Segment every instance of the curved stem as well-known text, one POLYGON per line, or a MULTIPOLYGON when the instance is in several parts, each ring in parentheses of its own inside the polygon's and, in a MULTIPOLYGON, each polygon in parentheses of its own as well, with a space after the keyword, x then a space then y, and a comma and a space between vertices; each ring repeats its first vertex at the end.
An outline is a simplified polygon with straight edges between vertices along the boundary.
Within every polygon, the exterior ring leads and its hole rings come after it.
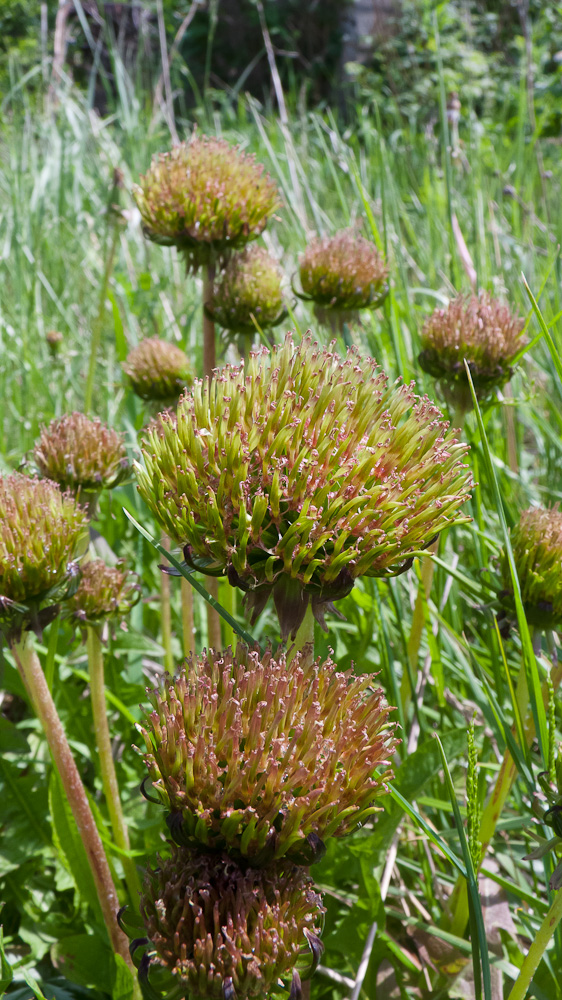
POLYGON ((509 995, 507 1000, 524 1000, 535 972, 545 952, 549 942, 562 918, 562 891, 558 891, 554 902, 545 917, 533 942, 525 958, 518 977, 509 995))
POLYGON ((84 846, 95 884, 104 920, 113 950, 122 957, 135 976, 136 972, 129 954, 128 941, 117 922, 119 902, 99 833, 77 768, 33 643, 33 636, 29 633, 24 633, 20 640, 11 642, 10 647, 26 688, 30 694, 33 706, 43 728, 53 759, 61 780, 84 846))
MULTIPOLYGON (((87 647, 93 720, 103 788, 115 843, 121 851, 130 851, 130 843, 121 803, 118 783, 113 759, 107 713, 105 694, 103 651, 100 638, 95 628, 87 627, 87 647)), ((134 859, 121 854, 125 877, 131 901, 136 908, 140 893, 140 883, 134 859)))

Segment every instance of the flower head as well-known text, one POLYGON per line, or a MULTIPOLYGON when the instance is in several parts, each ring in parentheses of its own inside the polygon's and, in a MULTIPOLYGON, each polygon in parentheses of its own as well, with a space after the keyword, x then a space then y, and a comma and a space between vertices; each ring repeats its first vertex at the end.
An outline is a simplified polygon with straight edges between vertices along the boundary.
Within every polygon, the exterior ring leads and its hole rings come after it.
POLYGON ((122 369, 129 378, 134 392, 143 400, 155 400, 162 403, 176 400, 182 390, 192 382, 192 376, 186 355, 179 347, 155 337, 142 340, 139 345, 129 353, 122 369))
POLYGON ((321 897, 314 891, 312 881, 299 869, 291 865, 274 865, 262 871, 241 867, 229 857, 196 854, 174 846, 172 856, 146 875, 140 906, 148 940, 136 940, 137 948, 148 945, 139 968, 139 979, 147 978, 150 988, 170 1000, 188 996, 198 1000, 265 1000, 280 991, 285 992, 287 982, 291 983, 291 1000, 301 997, 299 968, 310 975, 323 950, 319 939, 323 910, 321 897))
MULTIPOLYGON (((511 377, 516 356, 524 343, 523 331, 524 321, 505 305, 484 292, 477 296, 456 296, 445 309, 436 309, 424 324, 421 337, 422 350, 419 356, 419 363, 424 370, 441 381, 445 390, 450 392, 458 403, 460 390, 468 391, 464 360, 468 362, 476 394, 484 400, 497 388, 501 388, 511 377)), ((472 404, 468 392, 467 409, 472 404)))
POLYGON ((45 338, 52 357, 56 357, 59 352, 64 340, 63 334, 59 331, 52 329, 45 334, 45 338))
POLYGON ((211 651, 187 662, 174 679, 166 678, 163 688, 150 693, 153 708, 142 730, 147 749, 145 758, 154 787, 169 812, 167 821, 174 840, 183 845, 230 852, 260 865, 281 857, 308 863, 322 856, 324 839, 349 833, 374 812, 373 800, 385 785, 375 769, 387 765, 396 743, 382 691, 372 689, 372 676, 338 672, 332 660, 314 662, 298 653, 289 665, 282 654, 275 660, 270 649, 263 653, 239 644, 234 655, 230 649, 221 654, 211 651))
MULTIPOLYGON (((551 509, 531 508, 522 514, 518 523, 512 530, 510 539, 527 620, 533 625, 540 628, 562 628, 562 511, 555 507, 551 509)), ((513 608, 513 589, 507 556, 504 551, 501 558, 501 570, 503 589, 502 599, 509 608, 513 608)))
POLYGON ((346 311, 375 308, 381 304, 388 291, 388 269, 375 245, 352 230, 342 230, 333 236, 313 239, 300 259, 299 268, 300 279, 304 296, 311 299, 321 307, 346 311))
POLYGON ((262 329, 277 325, 286 314, 284 308, 282 286, 282 273, 276 261, 263 247, 251 246, 232 258, 214 288, 212 304, 208 309, 214 320, 222 327, 237 333, 254 334, 256 330, 253 318, 262 329))
POLYGON ((100 492, 104 488, 111 489, 126 478, 130 472, 123 436, 105 425, 97 418, 92 419, 82 413, 74 412, 54 420, 42 431, 33 453, 35 464, 40 475, 59 484, 62 489, 67 489, 79 494, 100 492))
POLYGON ((273 592, 284 638, 299 627, 311 595, 313 610, 322 624, 322 606, 349 593, 357 576, 392 576, 408 568, 414 553, 429 544, 437 534, 459 519, 459 509, 468 497, 472 478, 463 462, 467 448, 458 442, 429 399, 416 397, 411 386, 391 385, 375 362, 350 349, 345 359, 305 338, 297 348, 289 335, 280 347, 253 353, 239 368, 227 367, 210 381, 198 382, 178 403, 177 424, 163 414, 159 433, 147 433, 143 446, 145 467, 137 469, 140 493, 168 534, 184 547, 186 559, 207 573, 225 574, 245 592, 254 619, 273 592))
POLYGON ((98 559, 84 563, 81 569, 80 582, 76 592, 68 604, 68 611, 80 621, 95 624, 111 619, 125 617, 140 598, 140 588, 136 575, 119 565, 111 567, 98 559))
POLYGON ((146 174, 135 187, 133 192, 143 219, 145 235, 151 240, 166 245, 174 245, 183 251, 190 266, 194 269, 226 257, 231 251, 240 249, 248 242, 260 235, 279 203, 277 187, 255 158, 230 145, 224 140, 195 134, 189 141, 177 145, 169 152, 156 156, 146 174))
POLYGON ((75 560, 81 552, 87 534, 85 513, 70 495, 63 494, 55 483, 17 474, 0 477, 0 629, 8 632, 26 627, 36 627, 46 624, 53 616, 53 606, 68 593, 77 582, 78 569, 75 560))

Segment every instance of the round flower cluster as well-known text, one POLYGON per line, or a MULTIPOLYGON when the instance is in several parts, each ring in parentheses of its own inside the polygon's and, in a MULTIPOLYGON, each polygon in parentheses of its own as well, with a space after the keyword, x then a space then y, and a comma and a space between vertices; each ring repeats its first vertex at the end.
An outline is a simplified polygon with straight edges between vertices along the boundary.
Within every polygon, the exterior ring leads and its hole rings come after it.
POLYGON ((276 261, 263 247, 251 246, 232 258, 214 288, 212 306, 207 307, 208 314, 222 327, 236 333, 253 335, 256 331, 256 323, 262 330, 277 325, 285 316, 282 287, 282 273, 276 261))
MULTIPOLYGON (((533 508, 523 512, 518 523, 511 531, 510 540, 521 591, 521 597, 529 624, 539 628, 560 628, 562 624, 562 511, 555 507, 551 509, 533 508)), ((501 558, 501 571, 503 590, 502 599, 508 608, 513 612, 513 588, 507 555, 504 551, 501 558)))
POLYGON ((300 282, 304 296, 323 308, 349 312, 364 309, 374 309, 382 303, 388 292, 388 269, 375 245, 352 230, 342 230, 333 236, 313 239, 307 247, 300 260, 299 267, 300 282))
POLYGON ((143 400, 154 400, 160 403, 175 402, 184 388, 192 383, 190 367, 185 353, 178 346, 155 337, 143 339, 128 355, 122 369, 128 377, 134 392, 143 400))
POLYGON ((130 472, 123 436, 105 425, 97 418, 92 419, 82 413, 74 412, 54 420, 42 431, 33 452, 34 463, 40 476, 58 483, 62 489, 70 490, 80 496, 85 493, 97 494, 103 489, 111 489, 128 477, 130 472))
POLYGON ((144 225, 145 236, 157 243, 176 246, 183 252, 189 266, 193 269, 225 259, 231 251, 238 250, 260 235, 279 203, 277 187, 255 158, 221 139, 194 134, 190 140, 177 145, 169 152, 156 156, 147 172, 133 191, 144 225))
POLYGON ((306 337, 297 348, 289 335, 282 346, 253 353, 241 367, 227 367, 209 381, 198 382, 181 398, 175 418, 163 415, 158 428, 146 434, 143 445, 144 467, 137 467, 140 494, 169 535, 184 548, 186 561, 207 573, 223 574, 247 593, 247 604, 253 621, 273 593, 283 638, 295 634, 311 598, 315 617, 323 624, 323 608, 349 592, 358 575, 389 576, 407 569, 415 553, 429 544, 442 530, 459 520, 460 509, 468 497, 472 478, 463 460, 467 450, 455 437, 429 399, 416 397, 409 386, 390 384, 375 362, 351 350, 344 359, 306 337))
POLYGON ((85 623, 92 624, 127 615, 140 598, 140 587, 135 575, 119 565, 110 568, 103 560, 98 559, 85 562, 81 568, 80 582, 76 592, 68 603, 68 611, 72 616, 85 623))

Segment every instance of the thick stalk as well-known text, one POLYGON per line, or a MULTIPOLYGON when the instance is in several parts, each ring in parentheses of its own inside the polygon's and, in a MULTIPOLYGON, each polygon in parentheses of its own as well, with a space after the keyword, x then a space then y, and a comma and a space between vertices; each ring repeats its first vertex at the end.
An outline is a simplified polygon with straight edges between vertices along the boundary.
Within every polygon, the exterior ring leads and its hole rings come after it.
POLYGON ((193 589, 188 581, 182 577, 181 580, 181 600, 182 616, 183 646, 184 656, 188 657, 194 652, 195 636, 194 611, 194 600, 193 589))
POLYGON ((562 918, 562 891, 558 890, 554 902, 546 915, 536 936, 524 960, 518 977, 509 995, 507 1000, 524 1000, 533 977, 556 929, 562 918))
POLYGON ((96 824, 77 768, 36 652, 33 645, 33 638, 28 632, 18 641, 13 641, 10 645, 25 686, 30 693, 33 706, 45 733, 55 766, 59 774, 72 812, 83 843, 96 887, 101 909, 113 951, 121 956, 136 977, 136 973, 130 957, 127 938, 119 927, 117 920, 119 901, 96 824))
MULTIPOLYGON (((482 864, 493 836, 505 803, 517 776, 517 767, 508 749, 506 749, 493 791, 484 809, 480 825, 481 859, 482 864)), ((460 875, 451 896, 450 908, 452 915, 452 924, 448 924, 448 931, 457 936, 463 936, 469 917, 466 880, 460 875)), ((521 716, 523 719, 528 708, 528 695, 525 669, 523 665, 518 678, 516 696, 521 716)), ((536 734, 532 714, 525 723, 523 732, 526 745, 530 747, 536 734)), ((562 680, 562 665, 557 665, 551 669, 551 679, 554 691, 558 689, 562 680)), ((545 707, 548 705, 548 684, 543 683, 541 693, 545 707)), ((518 736, 515 723, 511 729, 513 737, 518 736)))
MULTIPOLYGON (((99 635, 93 627, 87 627, 87 647, 91 698, 96 744, 98 752, 102 784, 110 819, 115 844, 122 851, 130 851, 130 843, 121 803, 118 783, 113 759, 107 713, 105 694, 103 650, 99 635)), ((131 901, 136 910, 140 893, 140 883, 134 859, 121 854, 124 873, 131 901)))
MULTIPOLYGON (((164 669, 166 673, 174 673, 174 663, 172 649, 172 629, 171 606, 171 588, 170 577, 166 572, 161 572, 161 624, 162 644, 164 651, 164 669)), ((169 540, 165 535, 162 540, 162 544, 164 548, 169 549, 169 540)))
MULTIPOLYGON (((205 305, 212 305, 215 273, 215 266, 210 264, 203 268, 203 289, 202 293, 203 315, 203 357, 204 377, 210 379, 216 366, 215 325, 212 319, 205 314, 205 305)), ((222 644, 220 617, 215 609, 207 604, 207 641, 208 647, 221 650, 222 644)), ((218 582, 216 578, 210 577, 207 582, 207 590, 214 599, 218 601, 218 582)))

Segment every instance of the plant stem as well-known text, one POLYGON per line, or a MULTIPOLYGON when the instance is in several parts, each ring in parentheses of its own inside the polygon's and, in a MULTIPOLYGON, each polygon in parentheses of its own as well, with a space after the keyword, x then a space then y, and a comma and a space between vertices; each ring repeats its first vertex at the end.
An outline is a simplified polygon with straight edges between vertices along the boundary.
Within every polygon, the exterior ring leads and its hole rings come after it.
MULTIPOLYGON (((212 304, 215 273, 215 266, 210 264, 203 267, 203 289, 202 293, 203 315, 203 357, 204 377, 211 379, 216 365, 215 325, 212 319, 205 314, 205 306, 212 304)), ((207 646, 220 651, 222 644, 220 617, 217 611, 211 606, 207 605, 207 646)), ((210 577, 208 581, 207 590, 214 599, 218 601, 218 582, 216 578, 210 577)))
MULTIPOLYGON (((164 651, 164 669, 166 673, 174 673, 174 663, 172 649, 171 597, 171 589, 170 578, 168 574, 162 571, 161 574, 161 622, 162 644, 164 651)), ((169 540, 165 535, 162 540, 162 544, 164 548, 169 548, 169 540)))
POLYGON ((509 995, 507 1000, 524 1000, 535 972, 545 952, 549 942, 562 918, 562 891, 558 891, 553 904, 546 915, 524 960, 518 977, 509 995))
MULTIPOLYGON (((220 603, 231 616, 235 614, 235 600, 236 592, 235 588, 230 585, 228 578, 220 581, 219 587, 220 603)), ((223 620, 222 625, 222 629, 224 636, 224 642, 225 646, 231 646, 235 649, 235 635, 234 631, 228 622, 223 620)))
POLYGON ((83 785, 35 649, 32 635, 26 632, 19 641, 11 641, 10 646, 25 686, 30 694, 34 709, 43 728, 55 765, 59 774, 85 849, 96 887, 102 913, 113 950, 122 957, 135 976, 136 972, 129 954, 128 939, 119 927, 117 920, 119 901, 99 834, 83 785))
MULTIPOLYGON (((415 677, 417 671, 420 646, 425 624, 425 615, 424 606, 430 595, 435 568, 435 564, 431 558, 422 558, 421 563, 421 580, 417 594, 413 612, 411 629, 407 647, 411 676, 415 677)), ((402 678, 401 690, 402 710, 405 718, 408 706, 413 693, 411 689, 410 676, 406 670, 402 678)), ((433 553, 437 552, 439 542, 437 538, 429 548, 428 552, 433 553)))
MULTIPOLYGON (((121 803, 117 778, 113 759, 107 713, 105 694, 103 650, 101 640, 95 628, 88 626, 87 631, 87 646, 91 697, 95 736, 99 759, 103 789, 109 814, 113 834, 116 846, 123 851, 130 851, 130 843, 121 803)), ((121 858, 129 894, 132 904, 136 909, 140 893, 140 882, 134 860, 122 854, 121 858)))
POLYGON ((187 580, 181 577, 181 599, 182 615, 183 637, 183 646, 184 656, 188 657, 193 653, 194 649, 195 626, 194 623, 194 606, 193 589, 187 580))
POLYGON ((306 661, 312 660, 314 656, 314 618, 310 601, 309 603, 304 618, 297 631, 294 643, 288 651, 287 658, 288 663, 292 662, 297 653, 306 653, 306 661))
MULTIPOLYGON (((92 329, 89 364, 84 400, 84 412, 88 413, 92 406, 97 358, 100 346, 108 287, 114 264, 115 256, 120 233, 119 224, 115 221, 111 221, 107 224, 111 227, 110 247, 106 258, 97 314, 92 329)), ((108 207, 108 213, 111 213, 111 198, 108 207)), ((112 197, 115 191, 115 186, 112 190, 112 197)))

